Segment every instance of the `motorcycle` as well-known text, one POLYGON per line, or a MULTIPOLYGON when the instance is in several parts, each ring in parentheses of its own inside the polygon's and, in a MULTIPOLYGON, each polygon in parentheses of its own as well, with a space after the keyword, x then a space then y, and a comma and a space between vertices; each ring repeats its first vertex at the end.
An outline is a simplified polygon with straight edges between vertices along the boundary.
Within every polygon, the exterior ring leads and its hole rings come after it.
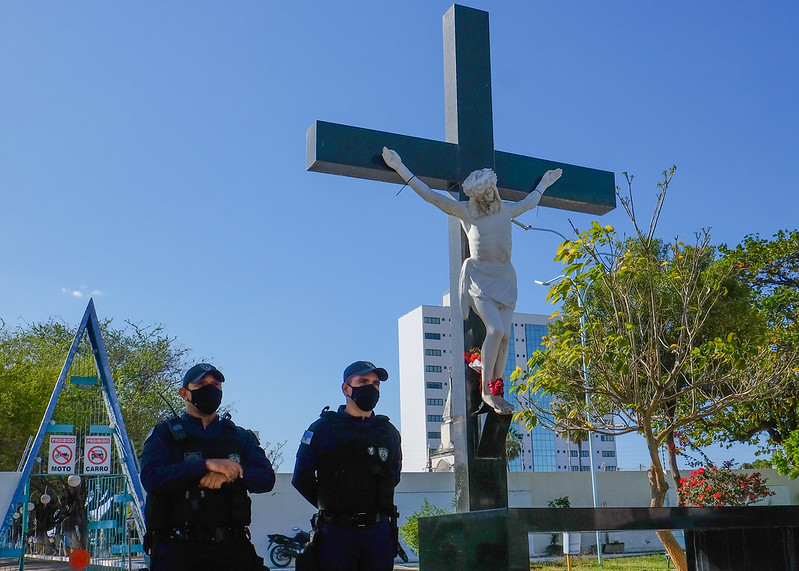
POLYGON ((280 534, 268 534, 269 542, 268 549, 270 561, 277 567, 286 567, 291 563, 292 559, 297 557, 305 548, 310 539, 310 534, 295 526, 293 530, 295 533, 294 537, 290 537, 280 534))

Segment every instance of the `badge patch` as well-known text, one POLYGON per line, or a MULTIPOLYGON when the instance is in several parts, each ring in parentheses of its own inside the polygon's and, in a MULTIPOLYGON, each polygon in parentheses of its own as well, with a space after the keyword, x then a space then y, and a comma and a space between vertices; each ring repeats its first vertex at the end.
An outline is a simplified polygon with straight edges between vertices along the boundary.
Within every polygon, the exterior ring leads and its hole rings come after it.
POLYGON ((381 461, 385 462, 388 459, 389 453, 388 449, 382 447, 378 449, 378 453, 381 460, 381 461))
POLYGON ((202 454, 199 452, 188 452, 184 453, 184 462, 187 461, 198 460, 202 460, 202 454))
POLYGON ((375 454, 375 449, 373 446, 369 446, 367 449, 367 451, 370 456, 374 456, 375 454))
POLYGON ((229 457, 229 459, 239 464, 241 463, 239 454, 230 454, 229 457))
POLYGON ((313 436, 313 432, 308 430, 306 431, 305 431, 303 436, 301 440, 301 444, 311 445, 310 444, 313 436))

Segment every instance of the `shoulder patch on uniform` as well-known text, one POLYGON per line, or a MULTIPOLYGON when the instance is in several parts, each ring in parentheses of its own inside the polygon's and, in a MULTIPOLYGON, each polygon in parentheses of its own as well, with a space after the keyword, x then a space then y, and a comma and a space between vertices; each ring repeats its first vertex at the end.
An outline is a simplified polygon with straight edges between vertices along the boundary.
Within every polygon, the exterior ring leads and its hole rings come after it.
POLYGON ((310 445, 313 436, 313 432, 309 430, 306 430, 303 435, 301 442, 303 444, 310 445))

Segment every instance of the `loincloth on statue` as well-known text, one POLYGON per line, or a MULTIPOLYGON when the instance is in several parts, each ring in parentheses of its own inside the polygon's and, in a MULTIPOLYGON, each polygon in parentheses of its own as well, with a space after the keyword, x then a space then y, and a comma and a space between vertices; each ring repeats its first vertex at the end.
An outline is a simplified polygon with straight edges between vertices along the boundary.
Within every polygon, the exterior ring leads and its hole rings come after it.
POLYGON ((501 309, 514 309, 517 301, 517 280, 515 270, 510 262, 488 262, 467 258, 464 262, 461 269, 459 284, 460 289, 459 294, 460 304, 464 319, 468 318, 472 298, 492 302, 501 309))

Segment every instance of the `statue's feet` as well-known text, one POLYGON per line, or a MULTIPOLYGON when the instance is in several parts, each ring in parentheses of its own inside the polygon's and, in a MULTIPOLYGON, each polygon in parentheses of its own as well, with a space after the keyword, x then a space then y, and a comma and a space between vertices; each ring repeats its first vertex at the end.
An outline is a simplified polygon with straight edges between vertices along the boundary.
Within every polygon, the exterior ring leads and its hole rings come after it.
POLYGON ((482 396, 482 400, 497 413, 501 415, 511 415, 514 411, 514 406, 499 395, 483 394, 482 396))

